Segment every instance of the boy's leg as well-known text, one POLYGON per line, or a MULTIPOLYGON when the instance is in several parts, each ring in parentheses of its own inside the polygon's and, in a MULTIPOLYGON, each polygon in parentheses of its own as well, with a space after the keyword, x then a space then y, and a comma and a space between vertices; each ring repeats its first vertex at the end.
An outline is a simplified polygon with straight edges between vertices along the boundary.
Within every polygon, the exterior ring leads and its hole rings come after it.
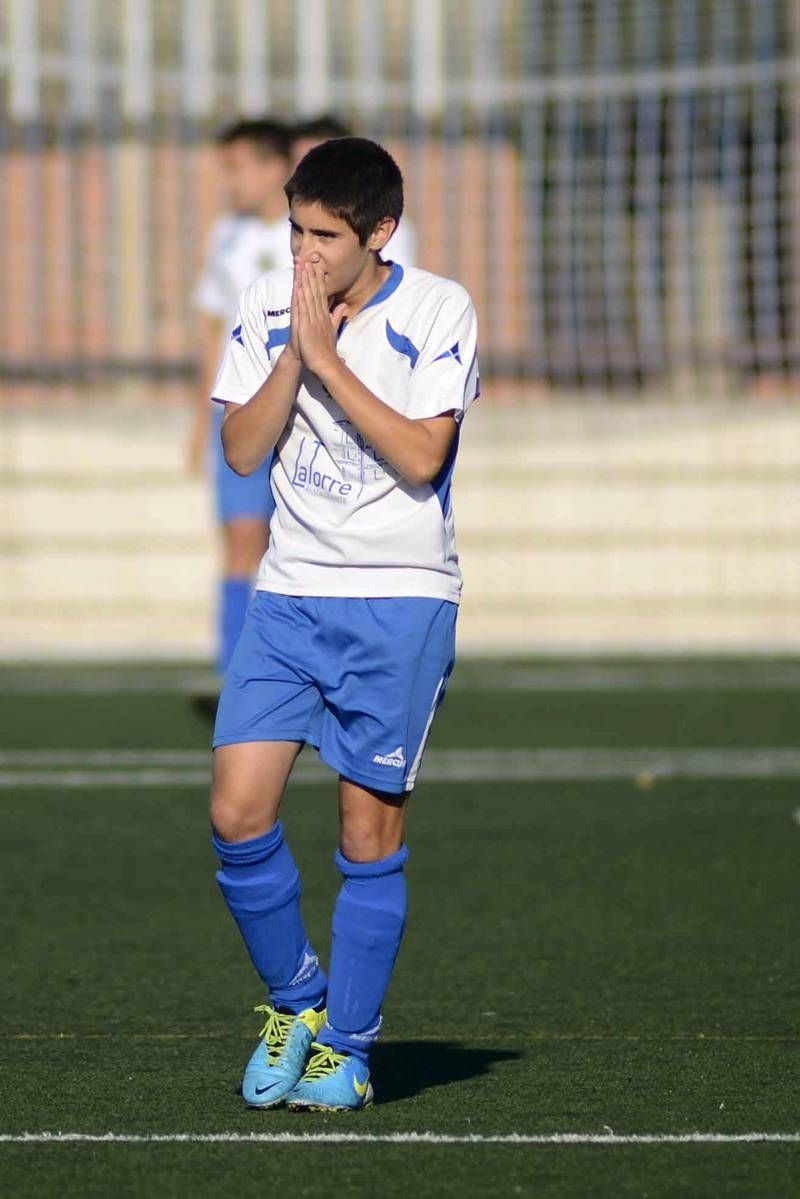
POLYGON ((220 584, 218 607, 217 669, 222 675, 226 672, 243 627, 257 569, 268 544, 269 532, 268 522, 275 508, 269 484, 272 455, 251 476, 239 477, 225 462, 221 439, 223 407, 215 403, 210 432, 217 516, 221 526, 223 542, 223 574, 220 584))
POLYGON ((340 648, 319 658, 318 669, 325 710, 320 723, 320 757, 339 772, 342 837, 337 862, 345 879, 335 908, 328 1002, 328 1021, 315 1046, 305 1074, 287 1100, 289 1107, 332 1109, 365 1106, 370 1100, 368 1052, 380 1029, 382 1003, 391 976, 405 925, 406 891, 403 870, 407 852, 402 844, 404 801, 414 785, 435 713, 443 698, 453 662, 457 607, 448 601, 421 598, 337 599, 331 597, 318 601, 318 620, 327 634, 324 644, 340 648))
POLYGON ((216 877, 229 910, 236 922, 257 972, 269 989, 273 1004, 297 1012, 316 1005, 325 997, 326 979, 307 940, 301 914, 299 874, 277 817, 285 785, 301 746, 293 742, 250 742, 219 747, 214 754, 214 776, 211 811, 213 829, 212 842, 221 864, 216 877))
POLYGON ((368 1065, 369 1051, 381 1028, 381 1011, 405 927, 407 900, 403 869, 409 852, 402 842, 405 795, 390 795, 374 791, 342 778, 340 782, 341 847, 335 859, 344 880, 334 910, 326 1022, 319 1035, 306 1075, 287 1099, 294 1108, 348 1108, 368 1105, 372 1098, 368 1065))
POLYGON ((223 675, 229 664, 243 627, 247 609, 253 590, 253 581, 262 557, 268 545, 269 527, 265 519, 257 516, 241 516, 223 522, 224 572, 220 586, 218 635, 219 639, 218 670, 223 675))
POLYGON ((327 1022, 318 1040, 341 1052, 351 1053, 365 1061, 380 1029, 382 1007, 405 928, 407 897, 404 867, 409 852, 402 842, 406 795, 386 795, 341 778, 340 795, 341 846, 335 861, 344 881, 335 904, 329 976, 327 1022))
POLYGON ((307 938, 301 914, 299 874, 277 818, 284 787, 301 745, 296 742, 249 742, 222 746, 215 750, 212 801, 213 845, 221 863, 217 880, 229 910, 234 917, 257 972, 269 989, 271 1004, 262 1008, 267 1017, 259 1043, 244 1073, 243 1096, 251 1105, 267 1107, 281 1101, 302 1073, 311 1041, 321 1024, 327 979, 307 938))

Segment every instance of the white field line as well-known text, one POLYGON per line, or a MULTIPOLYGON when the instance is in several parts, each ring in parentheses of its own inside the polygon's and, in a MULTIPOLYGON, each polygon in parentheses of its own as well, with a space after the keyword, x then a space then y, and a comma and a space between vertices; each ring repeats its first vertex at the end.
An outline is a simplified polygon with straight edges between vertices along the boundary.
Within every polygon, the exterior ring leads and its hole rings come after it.
MULTIPOLYGON (((745 691, 768 689, 800 689, 800 662, 750 662, 744 664, 660 663, 653 661, 638 663, 590 663, 572 662, 548 664, 476 667, 475 661, 466 658, 463 670, 456 672, 449 685, 449 690, 545 691, 641 691, 702 690, 745 691)), ((214 694, 220 680, 208 672, 185 670, 67 670, 34 667, 14 667, 1 670, 0 679, 5 694, 115 696, 158 694, 196 695, 200 693, 214 694)))
POLYGON ((18 695, 49 695, 124 696, 155 694, 166 694, 192 696, 200 694, 212 695, 219 690, 220 682, 216 676, 206 673, 164 672, 96 671, 77 671, 41 670, 34 667, 29 670, 20 669, 4 670, 0 674, 0 680, 5 694, 18 695))
POLYGON ((94 771, 0 772, 0 790, 39 789, 108 789, 133 787, 140 788, 168 788, 209 786, 211 771, 187 770, 180 771, 142 770, 94 771))
POLYGON ((115 768, 138 767, 182 767, 209 768, 211 761, 211 750, 91 750, 87 749, 36 750, 0 750, 0 767, 32 768, 45 767, 115 768))
POLYGON ((662 1133, 618 1134, 609 1131, 600 1133, 496 1134, 453 1134, 402 1132, 379 1134, 357 1133, 297 1133, 285 1132, 244 1134, 229 1132, 206 1134, 185 1133, 151 1134, 52 1132, 0 1134, 0 1143, 9 1144, 240 1144, 377 1144, 454 1145, 464 1146, 494 1144, 516 1146, 579 1145, 680 1145, 685 1144, 800 1143, 800 1132, 691 1133, 677 1134, 662 1133))
MULTIPOLYGON (((675 778, 800 779, 800 748, 764 747, 755 749, 717 748, 673 749, 584 749, 578 748, 527 750, 433 750, 426 756, 422 776, 425 783, 488 782, 591 781, 631 778, 645 788, 657 780, 675 778)), ((197 787, 208 785, 210 775, 210 754, 205 751, 94 751, 86 750, 40 751, 0 751, 0 789, 38 788, 197 787)), ((308 785, 329 784, 333 772, 310 756, 299 762, 292 775, 294 783, 308 785)))
POLYGON ((800 665, 788 663, 750 665, 737 669, 734 665, 706 666, 698 664, 659 664, 650 662, 639 664, 587 664, 575 663, 535 666, 510 665, 502 670, 489 666, 485 671, 475 672, 467 665, 460 675, 456 673, 450 686, 462 689, 538 692, 715 690, 720 691, 748 691, 766 689, 800 689, 800 665))

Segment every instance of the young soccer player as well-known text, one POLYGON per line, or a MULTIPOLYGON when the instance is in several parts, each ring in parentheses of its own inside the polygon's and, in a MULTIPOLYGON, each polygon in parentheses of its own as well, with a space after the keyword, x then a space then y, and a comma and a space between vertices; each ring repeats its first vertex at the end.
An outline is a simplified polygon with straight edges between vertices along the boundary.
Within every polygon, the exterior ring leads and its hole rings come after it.
POLYGON ((380 258, 403 210, 402 176, 390 155, 373 141, 349 137, 327 142, 308 153, 287 184, 294 269, 265 274, 246 290, 213 394, 225 407, 223 439, 227 461, 242 475, 254 470, 275 446, 271 478, 276 504, 270 543, 222 692, 214 736, 213 844, 220 861, 217 881, 270 997, 259 1042, 244 1072, 243 1097, 252 1107, 339 1110, 365 1107, 372 1099, 368 1060, 406 919, 404 808, 453 665, 455 624, 461 588, 450 492, 461 419, 478 392, 475 313, 470 298, 457 283, 380 258), (298 873, 277 815, 294 762, 306 742, 339 774, 340 845, 335 860, 344 880, 333 914, 333 936, 327 977, 303 927, 298 873))
MULTIPOLYGON (((292 168, 294 169, 310 150, 330 139, 350 136, 351 131, 339 118, 331 114, 323 114, 299 122, 292 128, 291 153, 292 168)), ((396 228, 387 250, 392 260, 404 266, 416 265, 417 246, 416 231, 405 214, 402 224, 396 228)))
POLYGON ((325 113, 317 116, 304 119, 294 124, 292 128, 291 155, 293 169, 297 167, 306 154, 323 142, 331 139, 352 136, 352 130, 334 114, 325 113))
POLYGON ((218 631, 217 668, 222 673, 226 668, 242 627, 256 569, 268 542, 268 519, 273 507, 268 485, 268 464, 265 460, 248 478, 239 477, 225 462, 220 439, 223 410, 210 404, 208 398, 244 288, 266 270, 292 265, 283 187, 290 171, 290 130, 284 123, 268 119, 239 121, 222 131, 218 139, 226 192, 231 211, 215 222, 210 235, 206 262, 193 298, 200 312, 201 385, 190 439, 189 456, 192 471, 202 470, 210 456, 217 512, 223 535, 224 566, 218 605, 218 631))

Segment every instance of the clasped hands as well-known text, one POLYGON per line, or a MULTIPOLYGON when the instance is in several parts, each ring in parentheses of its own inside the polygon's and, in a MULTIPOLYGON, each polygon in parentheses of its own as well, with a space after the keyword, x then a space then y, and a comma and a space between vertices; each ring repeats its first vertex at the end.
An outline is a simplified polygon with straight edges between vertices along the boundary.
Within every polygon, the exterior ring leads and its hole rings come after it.
POLYGON ((291 301, 291 331, 287 350, 290 355, 312 372, 321 376, 329 366, 338 364, 336 345, 337 333, 346 314, 346 304, 340 303, 331 311, 325 285, 325 277, 321 264, 301 261, 296 263, 291 301))

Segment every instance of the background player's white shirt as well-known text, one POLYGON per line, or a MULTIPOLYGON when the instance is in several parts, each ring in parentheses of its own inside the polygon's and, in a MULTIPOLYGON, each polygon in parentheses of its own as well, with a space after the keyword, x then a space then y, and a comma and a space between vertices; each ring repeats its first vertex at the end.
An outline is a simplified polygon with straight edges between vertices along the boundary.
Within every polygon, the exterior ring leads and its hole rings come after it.
POLYGON ((417 257, 417 241, 415 228, 409 220, 403 218, 383 251, 381 255, 384 260, 396 262, 405 268, 416 265, 417 257))
MULTIPOLYGON (((257 217, 228 214, 219 218, 212 227, 208 237, 205 263, 193 296, 194 305, 198 310, 222 320, 225 330, 220 351, 220 357, 227 345, 228 332, 235 322, 240 297, 247 286, 263 273, 292 265, 288 214, 268 224, 257 217)), ((401 222, 386 248, 386 257, 405 266, 414 264, 416 251, 416 234, 410 222, 401 222)))
MULTIPOLYGON (((270 481, 276 502, 269 548, 261 563, 257 588, 292 595, 372 597, 425 596, 458 602, 461 588, 450 492, 458 435, 440 475, 430 484, 415 486, 406 481, 364 439, 314 374, 303 370, 298 394, 276 450, 270 481)), ((476 345, 476 316, 470 297, 459 284, 417 269, 394 266, 384 286, 340 333, 338 351, 352 371, 381 400, 413 420, 452 412, 459 422, 479 391, 476 345)), ((219 402, 246 403, 265 381, 289 337, 292 271, 279 271, 260 277, 246 291, 212 395, 219 402)))
POLYGON ((292 266, 288 215, 268 223, 256 217, 229 214, 221 217, 214 223, 208 237, 206 260, 193 297, 195 307, 206 314, 222 319, 228 331, 233 325, 242 291, 257 277, 267 271, 292 266))

